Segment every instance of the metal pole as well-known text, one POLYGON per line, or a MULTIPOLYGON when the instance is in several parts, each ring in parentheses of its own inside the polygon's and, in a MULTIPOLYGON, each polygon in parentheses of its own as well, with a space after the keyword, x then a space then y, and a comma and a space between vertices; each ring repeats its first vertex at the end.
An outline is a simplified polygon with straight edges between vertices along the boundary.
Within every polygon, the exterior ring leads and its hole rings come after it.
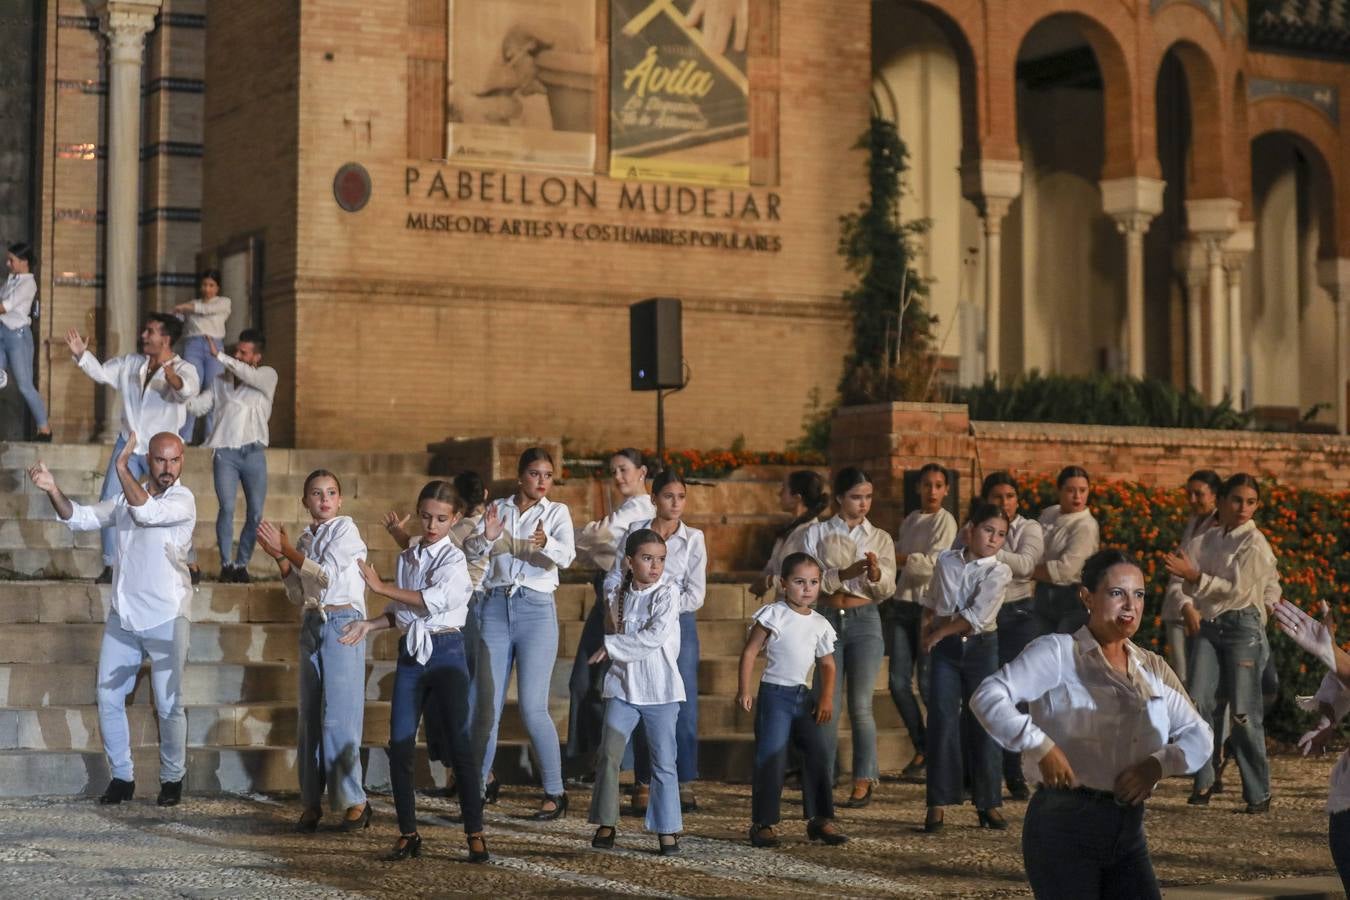
POLYGON ((665 391, 659 388, 657 390, 657 453, 658 465, 661 469, 665 467, 664 455, 665 449, 664 414, 664 399, 665 391))

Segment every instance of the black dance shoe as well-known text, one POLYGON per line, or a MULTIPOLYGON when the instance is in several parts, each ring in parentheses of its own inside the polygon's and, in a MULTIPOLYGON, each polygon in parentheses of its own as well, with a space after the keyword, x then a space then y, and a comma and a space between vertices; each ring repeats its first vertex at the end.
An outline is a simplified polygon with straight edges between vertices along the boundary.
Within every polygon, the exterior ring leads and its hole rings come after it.
POLYGON ((479 864, 487 862, 490 858, 490 854, 483 835, 481 832, 476 834, 466 836, 469 853, 468 858, 469 863, 479 864))
POLYGON ((544 802, 553 802, 554 808, 550 810, 542 809, 534 813, 531 818, 536 821, 553 821, 564 817, 568 807, 568 794, 564 791, 562 794, 556 795, 545 794, 544 802))
POLYGON ((99 799, 99 805, 116 805, 133 798, 136 782, 113 778, 104 793, 99 799))
POLYGON ((664 856, 680 855, 681 851, 678 840, 677 834, 661 834, 658 839, 659 843, 659 855, 664 856))
POLYGON ((866 792, 862 797, 853 797, 852 795, 840 805, 845 808, 854 809, 864 808, 871 804, 874 782, 868 781, 866 792))
POLYGON ((183 780, 181 779, 173 782, 162 782, 160 791, 156 801, 158 806, 165 807, 178 806, 182 798, 183 780))
POLYGON ((613 849, 615 843, 616 833, 616 828, 611 826, 600 826, 596 829, 591 842, 591 846, 595 849, 601 849, 606 850, 613 849))
POLYGON ((420 857, 422 842, 419 833, 415 832, 409 835, 400 835, 393 849, 386 859, 390 861, 399 861, 410 858, 416 858, 420 857))

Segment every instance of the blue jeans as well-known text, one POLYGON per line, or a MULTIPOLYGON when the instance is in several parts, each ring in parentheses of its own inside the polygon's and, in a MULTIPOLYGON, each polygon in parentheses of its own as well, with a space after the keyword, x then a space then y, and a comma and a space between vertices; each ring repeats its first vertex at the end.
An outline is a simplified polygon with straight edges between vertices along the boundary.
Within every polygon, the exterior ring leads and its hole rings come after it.
MULTIPOLYGON (((680 613, 679 618, 681 641, 677 664, 687 699, 679 703, 675 734, 677 754, 678 781, 682 784, 698 780, 698 669, 700 649, 696 621, 696 612, 680 613)), ((650 784, 652 779, 651 755, 648 751, 645 729, 640 723, 633 736, 633 756, 635 779, 642 784, 650 784)))
POLYGON ((541 782, 547 795, 562 795, 561 750, 557 731, 549 711, 551 679, 557 653, 559 632, 554 595, 520 587, 510 592, 502 586, 488 589, 479 610, 479 655, 475 675, 478 709, 476 718, 474 746, 480 753, 482 784, 486 784, 495 759, 498 732, 512 666, 516 669, 519 710, 541 771, 541 782))
MULTIPOLYGON (((111 499, 123 493, 120 481, 116 471, 116 462, 126 443, 126 436, 120 433, 113 446, 99 500, 111 499)), ((116 551, 115 528, 111 526, 101 529, 100 534, 103 562, 105 566, 110 566, 115 562, 116 551)), ((148 474, 147 455, 136 453, 130 457, 128 467, 133 476, 141 479, 148 474)), ((143 436, 148 440, 150 436, 143 436)))
POLYGON ((1123 900, 1143 900, 1162 897, 1151 862, 1143 828, 1144 805, 1128 806, 1118 805, 1109 794, 1075 789, 1041 789, 1031 798, 1024 821, 1022 841, 1025 870, 1035 896, 1041 900, 1092 898, 1119 898, 1123 900))
POLYGON ((919 652, 919 633, 923 609, 920 604, 904 601, 892 601, 888 606, 884 622, 887 629, 889 658, 888 685, 891 698, 908 732, 916 754, 924 754, 926 740, 923 713, 914 692, 915 670, 916 666, 920 696, 927 702, 930 690, 930 664, 928 658, 919 652))
POLYGON ((1332 857, 1344 889, 1350 893, 1350 810, 1332 813, 1329 818, 1328 840, 1332 857))
POLYGON ((213 454, 213 477, 219 508, 216 520, 216 533, 222 567, 233 564, 236 568, 246 568, 254 551, 257 529, 263 517, 268 483, 266 449, 262 443, 256 442, 237 448, 217 448, 213 454), (242 481, 247 516, 241 532, 237 549, 232 558, 233 522, 237 488, 242 481))
POLYGON ((827 766, 827 753, 821 729, 816 724, 814 715, 815 693, 805 686, 785 686, 761 681, 754 723, 755 737, 755 759, 752 794, 752 820, 755 825, 772 826, 779 823, 781 799, 787 762, 789 740, 798 749, 801 761, 801 775, 804 819, 833 818, 832 775, 827 766))
POLYGON ((676 725, 679 704, 632 705, 616 697, 606 700, 604 725, 596 767, 596 775, 588 821, 594 825, 617 827, 620 813, 619 773, 625 747, 640 721, 649 735, 647 757, 652 779, 652 786, 644 824, 648 831, 660 834, 677 834, 683 829, 676 761, 676 725))
POLYGON ((604 645, 604 613, 603 582, 604 572, 596 574, 593 582, 595 601, 586 619, 578 644, 569 683, 569 724, 566 751, 569 759, 582 759, 598 749, 604 718, 603 682, 609 667, 608 661, 595 665, 589 665, 588 658, 604 645))
MULTIPOLYGON (((847 687, 847 708, 851 723, 852 737, 852 777, 856 780, 877 780, 879 776, 873 697, 875 684, 884 654, 884 644, 880 615, 875 603, 846 610, 820 609, 836 632, 835 658, 836 672, 833 701, 835 714, 828 723, 819 726, 825 738, 827 769, 833 779, 836 769, 839 717, 842 710, 841 697, 847 687)), ((817 666, 815 689, 820 690, 820 672, 817 666)))
MULTIPOLYGON (((1259 612, 1254 606, 1221 614, 1212 621, 1203 621, 1188 650, 1189 692, 1197 710, 1218 736, 1224 723, 1217 721, 1221 698, 1226 698, 1230 711, 1228 740, 1242 777, 1244 800, 1250 804, 1259 803, 1270 796, 1269 768, 1265 746, 1263 720, 1262 674, 1269 656, 1269 648, 1259 612)), ((1220 744, 1216 737, 1216 751, 1194 776, 1195 791, 1207 791, 1213 784, 1220 744)))
POLYGON ((302 800, 306 809, 320 809, 326 790, 333 810, 343 810, 366 802, 360 757, 365 699, 365 642, 347 646, 338 642, 346 626, 362 617, 354 608, 328 612, 326 623, 316 610, 304 614, 300 635, 299 717, 297 766, 302 800))
MULTIPOLYGON (((202 393, 209 393, 212 389, 212 382, 223 372, 223 366, 209 350, 206 336, 195 335, 185 339, 181 356, 194 367, 199 374, 202 393)), ((192 439, 198 417, 189 413, 184 424, 179 433, 183 440, 189 443, 192 439)), ((207 415, 205 434, 208 438, 214 426, 216 412, 214 408, 207 415)), ((223 339, 218 339, 217 344, 223 347, 223 339)))
POLYGON ((929 699, 929 753, 927 757, 927 805, 932 806, 960 805, 963 801, 964 772, 969 771, 973 804, 977 809, 988 810, 1002 804, 1000 770, 1002 756, 997 745, 980 724, 972 719, 963 728, 963 714, 969 706, 970 697, 982 681, 998 669, 998 648, 996 632, 966 637, 948 637, 937 644, 930 656, 931 674, 931 691, 929 699))
MULTIPOLYGON (((1030 642, 1041 635, 1041 629, 1035 611, 1033 597, 1002 604, 996 622, 997 629, 998 665, 1002 667, 1015 659, 1030 642)), ((1004 780, 1010 786, 1024 782, 1025 778, 1022 769, 1021 754, 1004 750, 1002 754, 1004 780)), ((1018 705, 1024 712, 1026 706, 1018 705)))
POLYGON ((34 384, 33 362, 34 348, 32 333, 30 325, 15 330, 0 324, 0 370, 9 370, 39 429, 45 428, 48 424, 47 412, 40 394, 34 384))
POLYGON ((150 658, 152 688, 159 721, 161 782, 175 782, 184 779, 186 758, 186 717, 182 702, 181 681, 189 643, 189 624, 186 617, 178 617, 140 633, 123 628, 118 613, 109 611, 99 654, 97 677, 97 701, 100 730, 112 777, 127 781, 134 781, 133 762, 130 747, 126 700, 134 689, 144 655, 150 658))
POLYGON ((438 758, 448 762, 453 769, 466 835, 482 831, 483 798, 476 761, 472 753, 470 682, 463 634, 458 631, 432 635, 432 654, 424 665, 408 654, 405 639, 400 644, 390 714, 390 779, 401 834, 417 832, 415 801, 414 755, 419 722, 425 710, 428 721, 428 745, 434 733, 440 744, 438 758))

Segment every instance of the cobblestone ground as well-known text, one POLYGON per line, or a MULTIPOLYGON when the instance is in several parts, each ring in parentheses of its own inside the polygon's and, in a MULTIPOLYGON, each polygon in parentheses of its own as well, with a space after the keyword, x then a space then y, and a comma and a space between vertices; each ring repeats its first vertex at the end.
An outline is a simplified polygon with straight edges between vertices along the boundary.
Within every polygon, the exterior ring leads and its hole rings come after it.
MULTIPOLYGON (((312 837, 290 831, 300 809, 294 797, 193 796, 171 811, 154 807, 152 786, 142 784, 140 799, 120 807, 100 808, 91 800, 43 799, 0 802, 0 897, 401 897, 457 893, 500 896, 580 895, 693 896, 1026 896, 1020 855, 1020 829, 1025 803, 1004 806, 1011 826, 1004 834, 978 829, 972 808, 949 809, 944 833, 930 837, 917 830, 923 819, 923 787, 885 781, 867 810, 841 810, 840 823, 853 839, 844 849, 808 844, 797 820, 780 830, 785 845, 777 851, 753 850, 744 840, 749 800, 748 785, 702 784, 699 811, 686 817, 682 857, 656 857, 654 837, 641 833, 637 819, 624 819, 616 852, 591 851, 585 813, 588 791, 572 790, 572 813, 560 822, 536 823, 523 818, 538 803, 538 791, 508 787, 487 818, 492 864, 478 867, 465 863, 462 835, 451 818, 458 806, 438 796, 418 799, 425 843, 423 858, 394 864, 380 860, 396 837, 390 798, 375 795, 376 815, 371 831, 349 836, 324 827, 312 837)), ((1323 805, 1331 757, 1312 760, 1282 758, 1272 761, 1274 800, 1269 816, 1243 816, 1236 783, 1202 810, 1185 805, 1189 782, 1175 778, 1164 784, 1152 802, 1147 822, 1154 862, 1166 886, 1332 873, 1323 805)), ((796 815, 800 808, 789 802, 784 815, 796 815)))

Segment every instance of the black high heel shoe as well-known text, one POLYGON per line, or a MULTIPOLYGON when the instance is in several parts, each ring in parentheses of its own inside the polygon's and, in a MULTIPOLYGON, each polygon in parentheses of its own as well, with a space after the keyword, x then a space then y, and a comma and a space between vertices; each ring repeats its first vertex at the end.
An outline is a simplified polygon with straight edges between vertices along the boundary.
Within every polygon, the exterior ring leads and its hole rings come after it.
POLYGON ((666 856, 679 855, 681 851, 678 840, 678 835, 674 834, 662 834, 658 836, 659 846, 659 855, 666 856))
POLYGON ((420 857, 422 842, 419 833, 415 832, 410 835, 401 835, 397 841, 392 852, 386 858, 390 861, 398 861, 410 858, 416 858, 420 857))
POLYGON ((814 818, 807 822, 807 834, 810 841, 821 841, 828 846, 842 845, 848 841, 848 837, 836 829, 830 819, 814 818))
POLYGON ((841 806, 852 809, 864 808, 871 804, 874 782, 868 781, 867 788, 865 794, 861 797, 856 797, 850 796, 841 806))
POLYGON ((490 858, 490 854, 487 847, 485 839, 482 832, 466 836, 469 853, 468 861, 475 864, 487 862, 490 858))
POLYGON ((977 809, 977 814, 979 822, 979 827, 995 830, 1005 830, 1009 827, 1007 822, 996 809, 992 808, 987 810, 981 810, 977 809))
POLYGON ((367 801, 362 812, 355 818, 344 818, 339 827, 340 832, 348 833, 368 829, 373 816, 373 809, 369 801, 367 801))
POLYGON ((501 782, 494 777, 486 786, 484 790, 484 802, 488 804, 497 804, 501 786, 501 782))
POLYGON ((545 794, 545 801, 554 803, 554 809, 550 810, 542 809, 533 814, 531 818, 536 821, 552 821, 564 817, 568 808, 568 797, 567 792, 557 795, 545 794))
POLYGON ((596 830, 591 842, 591 846, 595 849, 602 849, 606 850, 613 849, 615 843, 616 833, 616 828, 611 826, 599 826, 596 830))

